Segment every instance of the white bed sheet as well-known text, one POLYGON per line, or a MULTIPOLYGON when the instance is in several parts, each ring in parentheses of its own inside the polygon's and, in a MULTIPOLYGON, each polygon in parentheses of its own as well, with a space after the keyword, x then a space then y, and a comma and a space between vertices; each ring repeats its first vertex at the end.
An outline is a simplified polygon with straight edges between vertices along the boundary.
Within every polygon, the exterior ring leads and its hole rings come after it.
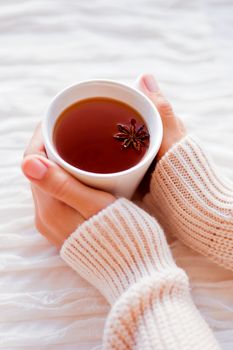
MULTIPOLYGON (((210 0, 203 1, 179 0, 94 0, 90 1, 80 0, 0 0, 0 7, 0 218, 0 349, 67 350, 100 349, 103 326, 109 307, 97 291, 67 267, 60 259, 56 250, 40 237, 33 226, 33 206, 28 184, 21 174, 19 167, 23 151, 34 127, 42 117, 51 97, 62 88, 80 79, 104 77, 116 79, 130 83, 142 72, 152 71, 161 82, 162 88, 190 129, 201 138, 226 176, 233 180, 233 93, 233 72, 231 63, 233 55, 232 1, 210 0)), ((209 262, 176 241, 171 245, 178 263, 185 268, 191 279, 193 297, 202 314, 213 329, 224 350, 233 350, 233 274, 209 262)))

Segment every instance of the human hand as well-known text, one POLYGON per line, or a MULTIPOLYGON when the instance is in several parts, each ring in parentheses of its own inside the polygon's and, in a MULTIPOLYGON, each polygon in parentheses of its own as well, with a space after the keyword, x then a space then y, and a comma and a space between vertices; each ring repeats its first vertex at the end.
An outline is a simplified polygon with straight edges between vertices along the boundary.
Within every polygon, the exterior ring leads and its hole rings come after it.
POLYGON ((186 135, 186 131, 184 126, 182 122, 175 114, 170 103, 166 99, 163 95, 158 85, 158 84, 153 75, 147 74, 141 76, 139 82, 139 87, 142 92, 152 101, 157 108, 160 114, 162 120, 163 128, 163 136, 162 143, 156 158, 159 161, 163 156, 174 144, 178 142, 186 135))
MULTIPOLYGON (((35 223, 38 230, 50 241, 55 245, 60 247, 64 241, 81 223, 114 201, 115 199, 111 194, 88 187, 84 185, 70 175, 56 164, 47 159, 43 143, 40 126, 38 126, 25 153, 25 156, 22 165, 22 169, 26 177, 30 179, 35 208, 35 223)), ((157 161, 177 142, 185 135, 185 130, 181 121, 175 116, 171 106, 162 94, 153 76, 149 75, 143 75, 139 81, 140 89, 149 97, 159 110, 162 120, 164 131, 162 143, 157 156, 157 161)))
POLYGON ((35 209, 35 224, 39 232, 47 238, 51 243, 60 248, 65 240, 77 227, 87 219, 96 214, 115 200, 114 196, 108 193, 88 187, 80 182, 52 161, 48 160, 46 155, 41 132, 40 124, 36 129, 28 147, 25 152, 22 164, 22 169, 25 176, 30 180, 35 209))

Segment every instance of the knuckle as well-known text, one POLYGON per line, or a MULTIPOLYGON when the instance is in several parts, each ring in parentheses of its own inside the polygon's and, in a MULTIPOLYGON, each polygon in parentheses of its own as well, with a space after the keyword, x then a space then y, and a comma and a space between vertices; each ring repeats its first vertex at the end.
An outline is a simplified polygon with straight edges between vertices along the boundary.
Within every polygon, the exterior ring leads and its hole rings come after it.
POLYGON ((57 179, 57 181, 53 181, 52 186, 52 193, 57 197, 62 199, 66 198, 67 194, 69 191, 70 182, 68 177, 64 176, 59 176, 57 179))
POLYGON ((161 98, 158 102, 158 108, 161 114, 168 115, 174 114, 173 113, 173 109, 171 105, 165 98, 161 98))
POLYGON ((29 149, 26 149, 23 154, 23 158, 24 158, 31 155, 37 155, 42 156, 47 158, 47 156, 45 152, 46 151, 33 151, 29 149))

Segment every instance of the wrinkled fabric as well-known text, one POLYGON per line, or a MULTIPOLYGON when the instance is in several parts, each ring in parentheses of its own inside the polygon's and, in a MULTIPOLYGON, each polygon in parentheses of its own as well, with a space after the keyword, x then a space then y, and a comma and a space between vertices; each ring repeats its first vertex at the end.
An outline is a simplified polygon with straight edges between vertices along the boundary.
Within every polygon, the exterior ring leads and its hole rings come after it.
MULTIPOLYGON (((42 118, 52 97, 63 88, 79 80, 94 78, 109 78, 133 84, 136 77, 143 72, 153 72, 161 83, 161 87, 188 128, 202 140, 225 176, 233 180, 233 112, 232 79, 233 33, 232 22, 233 6, 231 0, 202 0, 198 1, 176 0, 120 0, 116 1, 98 0, 62 0, 22 1, 10 0, 0 4, 0 192, 0 349, 9 350, 23 349, 44 350, 96 350, 101 348, 101 338, 106 317, 110 307, 97 291, 63 263, 56 249, 38 234, 33 224, 33 204, 28 183, 23 177, 19 167, 23 152, 35 126, 42 118)), ((185 269, 190 277, 194 301, 207 321, 214 331, 224 350, 233 349, 233 275, 175 241, 171 245, 177 263, 185 269)))

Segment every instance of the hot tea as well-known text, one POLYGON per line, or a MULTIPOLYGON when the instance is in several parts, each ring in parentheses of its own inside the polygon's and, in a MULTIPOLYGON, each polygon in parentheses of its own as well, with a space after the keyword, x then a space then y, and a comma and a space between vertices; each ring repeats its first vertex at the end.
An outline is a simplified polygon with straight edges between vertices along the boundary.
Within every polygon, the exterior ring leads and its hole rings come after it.
POLYGON ((95 173, 113 173, 122 171, 130 168, 137 164, 143 157, 147 151, 149 140, 148 130, 142 117, 134 108, 120 101, 113 99, 101 97, 95 97, 82 100, 70 106, 61 113, 55 125, 53 138, 55 146, 59 155, 68 163, 80 169, 95 173))

